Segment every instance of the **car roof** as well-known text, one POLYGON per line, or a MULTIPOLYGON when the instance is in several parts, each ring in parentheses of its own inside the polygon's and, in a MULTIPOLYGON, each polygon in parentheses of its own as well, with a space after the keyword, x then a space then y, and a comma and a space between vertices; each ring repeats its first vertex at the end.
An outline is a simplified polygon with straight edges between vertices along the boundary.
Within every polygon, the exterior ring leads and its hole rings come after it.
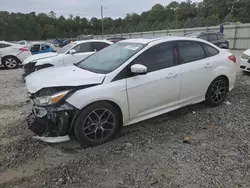
POLYGON ((16 43, 12 43, 4 41, 0 41, 0 43, 5 44, 14 45, 16 43))
POLYGON ((73 41, 71 42, 74 43, 79 44, 89 42, 103 42, 111 44, 114 44, 110 41, 106 40, 99 40, 91 39, 87 39, 89 40, 85 40, 73 41))
POLYGON ((129 39, 120 41, 117 43, 127 43, 125 42, 133 43, 148 44, 154 42, 159 42, 163 41, 165 42, 172 41, 181 40, 185 40, 200 41, 198 42, 203 41, 204 43, 204 40, 196 38, 185 37, 171 36, 165 36, 167 37, 162 37, 149 39, 145 38, 129 39))

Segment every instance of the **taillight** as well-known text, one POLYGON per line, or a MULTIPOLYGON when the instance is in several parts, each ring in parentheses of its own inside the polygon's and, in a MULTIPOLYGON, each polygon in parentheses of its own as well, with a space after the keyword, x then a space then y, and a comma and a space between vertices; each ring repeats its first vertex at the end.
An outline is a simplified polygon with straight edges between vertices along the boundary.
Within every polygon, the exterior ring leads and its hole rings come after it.
POLYGON ((23 47, 18 49, 23 52, 24 51, 29 51, 29 48, 27 47, 23 47))
POLYGON ((232 55, 228 57, 229 59, 230 60, 234 62, 235 64, 237 60, 236 59, 235 55, 232 55))

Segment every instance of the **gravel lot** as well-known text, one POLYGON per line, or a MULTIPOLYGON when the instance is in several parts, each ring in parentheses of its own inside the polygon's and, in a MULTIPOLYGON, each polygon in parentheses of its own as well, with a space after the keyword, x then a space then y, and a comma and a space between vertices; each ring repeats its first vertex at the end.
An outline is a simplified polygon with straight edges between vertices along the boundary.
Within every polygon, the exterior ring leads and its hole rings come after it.
MULTIPOLYGON (((0 70, 0 80, 1 84, 0 97, 0 187, 19 187, 23 188, 34 187, 78 187, 91 188, 98 187, 103 188, 152 187, 156 188, 165 187, 178 188, 219 187, 232 188, 241 187, 250 188, 250 182, 250 76, 239 72, 235 88, 228 96, 226 103, 216 108, 211 108, 203 104, 186 107, 123 129, 121 134, 114 140, 103 145, 92 148, 85 148, 73 141, 65 143, 51 145, 31 139, 32 133, 26 129, 25 118, 30 111, 31 105, 27 99, 25 86, 21 79, 22 68, 15 70, 0 70)), ((238 58, 241 52, 234 51, 238 58)))

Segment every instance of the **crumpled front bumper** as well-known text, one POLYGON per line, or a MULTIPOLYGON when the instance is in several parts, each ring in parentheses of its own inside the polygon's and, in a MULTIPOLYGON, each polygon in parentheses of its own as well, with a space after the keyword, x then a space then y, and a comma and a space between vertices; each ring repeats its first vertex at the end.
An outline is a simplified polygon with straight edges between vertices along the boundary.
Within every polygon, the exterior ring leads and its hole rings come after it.
POLYGON ((31 114, 28 115, 26 119, 27 125, 29 129, 37 135, 34 138, 50 143, 55 143, 62 142, 70 140, 69 136, 71 127, 72 121, 75 117, 75 109, 72 107, 65 105, 63 105, 59 107, 50 107, 46 108, 34 106, 31 114))
POLYGON ((26 79, 24 78, 30 74, 35 71, 35 66, 36 62, 33 62, 29 63, 23 66, 24 70, 24 74, 23 72, 22 77, 24 79, 26 79))

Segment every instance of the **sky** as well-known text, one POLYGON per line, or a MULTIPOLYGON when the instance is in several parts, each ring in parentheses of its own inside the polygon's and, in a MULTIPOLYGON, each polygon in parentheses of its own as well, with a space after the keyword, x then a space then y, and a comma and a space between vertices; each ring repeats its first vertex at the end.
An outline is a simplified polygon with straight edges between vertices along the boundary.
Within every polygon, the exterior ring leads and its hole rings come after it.
MULTIPOLYGON (((75 16, 88 17, 86 18, 96 17, 100 17, 101 11, 101 4, 104 8, 104 17, 113 17, 111 18, 125 17, 127 13, 132 13, 132 12, 140 14, 142 12, 151 9, 151 7, 157 3, 159 3, 165 6, 173 0, 0 0, 0 11, 18 12, 27 13, 32 12, 41 13, 41 12, 45 13, 49 13, 51 10, 55 12, 57 16, 63 15, 67 17, 70 13, 75 16)), ((193 0, 193 2, 197 2, 201 0, 193 0)), ((175 0, 180 2, 184 0, 175 0)))

